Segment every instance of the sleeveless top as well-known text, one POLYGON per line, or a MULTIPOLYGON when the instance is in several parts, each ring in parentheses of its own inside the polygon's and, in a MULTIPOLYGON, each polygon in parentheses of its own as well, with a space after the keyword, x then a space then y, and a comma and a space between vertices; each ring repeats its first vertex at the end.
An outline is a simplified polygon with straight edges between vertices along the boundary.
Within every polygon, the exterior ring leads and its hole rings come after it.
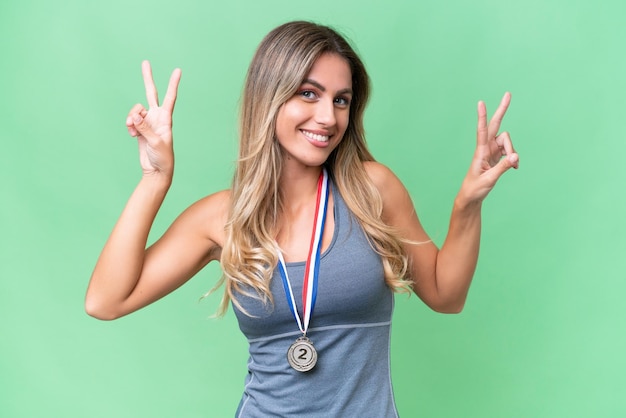
MULTIPOLYGON (((390 332, 393 307, 393 294, 384 281, 383 267, 380 257, 371 247, 362 229, 335 188, 331 185, 334 203, 333 209, 335 224, 332 241, 328 249, 321 254, 317 298, 307 334, 318 352, 317 365, 309 372, 300 372, 291 368, 286 358, 290 345, 302 334, 289 308, 278 269, 274 271, 271 283, 274 304, 265 304, 257 299, 238 294, 237 299, 252 317, 233 307, 241 330, 249 341, 249 360, 244 392, 235 417, 247 418, 266 417, 377 417, 397 417, 390 374, 390 332)), ((302 316, 301 296, 305 262, 294 262, 286 264, 298 310, 302 316)))

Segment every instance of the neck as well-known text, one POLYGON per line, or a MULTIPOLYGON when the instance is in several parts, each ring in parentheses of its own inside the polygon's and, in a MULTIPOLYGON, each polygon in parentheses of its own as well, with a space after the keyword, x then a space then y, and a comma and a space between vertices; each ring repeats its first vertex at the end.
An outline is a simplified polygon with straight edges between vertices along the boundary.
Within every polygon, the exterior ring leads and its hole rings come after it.
POLYGON ((296 209, 302 205, 308 204, 312 199, 316 199, 318 182, 322 167, 307 167, 296 170, 284 167, 280 181, 280 187, 283 200, 284 210, 289 211, 296 209))

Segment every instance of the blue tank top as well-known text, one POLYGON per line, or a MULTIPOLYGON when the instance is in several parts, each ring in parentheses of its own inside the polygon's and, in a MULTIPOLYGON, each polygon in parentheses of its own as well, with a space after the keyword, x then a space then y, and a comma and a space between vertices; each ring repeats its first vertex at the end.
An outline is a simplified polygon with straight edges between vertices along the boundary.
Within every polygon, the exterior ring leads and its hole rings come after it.
MULTIPOLYGON (((287 362, 287 350, 301 333, 293 316, 289 309, 279 273, 275 270, 271 283, 274 305, 265 305, 262 301, 239 294, 238 300, 251 316, 246 315, 233 306, 241 330, 249 341, 249 360, 244 392, 235 416, 243 418, 270 417, 377 417, 397 417, 392 388, 390 370, 390 331, 393 308, 393 294, 384 281, 383 269, 380 257, 371 247, 361 227, 348 209, 336 188, 332 187, 335 225, 331 245, 321 256, 317 298, 307 335, 313 343, 318 353, 317 365, 310 371, 304 373, 292 369, 287 362)), ((286 263, 299 310, 305 262, 286 263)))

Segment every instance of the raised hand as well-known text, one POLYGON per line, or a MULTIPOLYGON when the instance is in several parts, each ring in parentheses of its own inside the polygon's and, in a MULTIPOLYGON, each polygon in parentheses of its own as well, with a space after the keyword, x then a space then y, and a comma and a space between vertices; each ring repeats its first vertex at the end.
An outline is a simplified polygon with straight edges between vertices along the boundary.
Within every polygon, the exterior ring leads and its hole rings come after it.
POLYGON ((478 105, 477 145, 470 168, 464 180, 460 195, 469 203, 482 201, 492 189, 502 174, 511 168, 517 169, 519 164, 519 156, 514 150, 510 136, 508 132, 499 133, 501 123, 510 103, 511 95, 507 92, 503 97, 499 106, 491 120, 487 124, 487 111, 484 102, 480 101, 478 105))
POLYGON ((131 108, 126 120, 126 125, 130 135, 137 138, 139 148, 140 162, 144 175, 161 174, 170 180, 173 174, 174 160, 172 138, 172 117, 176 100, 178 87, 181 75, 181 69, 175 69, 172 73, 162 105, 159 106, 158 94, 153 80, 151 68, 149 61, 142 61, 142 71, 146 94, 148 110, 141 104, 137 104, 131 108))

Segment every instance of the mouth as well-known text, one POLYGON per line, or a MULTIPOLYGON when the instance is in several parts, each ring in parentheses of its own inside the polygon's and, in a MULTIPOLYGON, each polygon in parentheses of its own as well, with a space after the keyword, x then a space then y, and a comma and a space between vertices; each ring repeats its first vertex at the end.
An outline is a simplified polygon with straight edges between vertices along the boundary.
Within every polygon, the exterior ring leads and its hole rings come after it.
POLYGON ((304 136, 314 141, 319 142, 327 143, 330 139, 330 135, 326 135, 312 132, 312 131, 305 130, 301 130, 304 136))

